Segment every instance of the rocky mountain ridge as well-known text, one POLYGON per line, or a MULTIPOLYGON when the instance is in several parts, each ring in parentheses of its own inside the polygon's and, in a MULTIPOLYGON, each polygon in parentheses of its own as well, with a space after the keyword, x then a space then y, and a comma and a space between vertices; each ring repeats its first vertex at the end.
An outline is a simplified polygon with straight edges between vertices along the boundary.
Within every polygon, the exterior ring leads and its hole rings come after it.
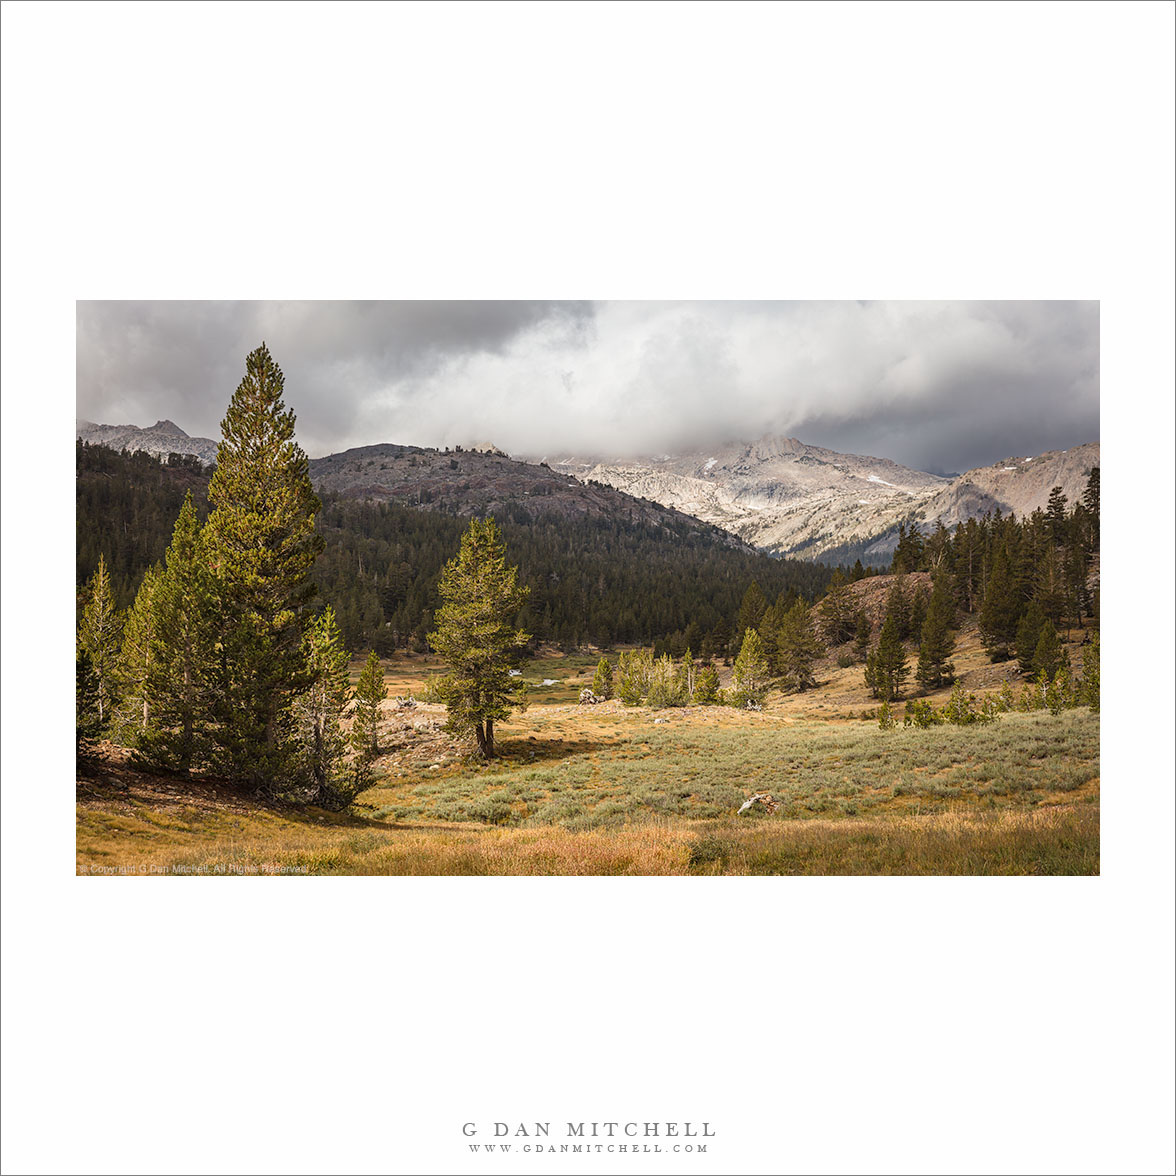
POLYGON ((213 464, 216 459, 218 443, 208 438, 192 437, 170 420, 161 420, 146 428, 129 425, 116 425, 100 424, 77 418, 76 423, 76 437, 91 444, 99 444, 115 450, 143 451, 160 458, 165 458, 171 453, 195 455, 203 464, 213 464))
MULTIPOLYGON (((1024 516, 1046 506, 1051 488, 1059 484, 1072 503, 1082 495, 1090 469, 1099 464, 1099 442, 1042 454, 1014 456, 950 478, 904 467, 888 459, 837 452, 787 437, 769 436, 754 442, 728 442, 704 451, 646 457, 558 456, 548 461, 514 459, 488 443, 446 451, 390 444, 364 446, 310 461, 311 476, 317 487, 349 498, 401 502, 460 515, 493 514, 523 522, 540 515, 565 518, 606 517, 692 529, 716 527, 743 543, 777 555, 839 563, 888 564, 901 525, 931 529, 939 521, 948 527, 995 510, 1024 516)), ((189 436, 170 420, 145 428, 77 420, 77 437, 115 449, 144 450, 161 458, 172 452, 194 454, 205 463, 215 462, 217 442, 189 436)))
POLYGON ((1081 495, 1091 466, 1099 464, 1099 443, 1034 456, 1011 458, 949 478, 904 467, 890 460, 838 452, 807 444, 795 438, 767 437, 752 443, 732 443, 686 454, 630 458, 559 456, 552 464, 586 481, 597 482, 664 503, 731 531, 755 546, 783 556, 850 562, 855 558, 877 565, 890 561, 900 524, 932 528, 938 520, 949 526, 996 509, 1023 515, 1046 506, 1051 487, 1060 484, 1071 501, 1081 495))

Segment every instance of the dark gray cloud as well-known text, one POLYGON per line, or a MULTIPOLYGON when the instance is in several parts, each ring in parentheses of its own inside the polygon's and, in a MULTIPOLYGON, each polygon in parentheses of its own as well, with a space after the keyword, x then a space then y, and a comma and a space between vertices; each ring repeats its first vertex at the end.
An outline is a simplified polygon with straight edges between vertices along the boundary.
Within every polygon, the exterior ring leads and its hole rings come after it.
POLYGON ((515 453, 582 452, 605 456, 672 451, 780 431, 829 448, 885 456, 915 467, 947 472, 1099 438, 1099 307, 1091 302, 846 302, 498 302, 78 303, 77 316, 77 415, 106 423, 148 424, 167 416, 190 432, 214 437, 249 350, 264 338, 286 373, 286 401, 297 413, 300 439, 312 455, 380 440, 433 445, 490 441, 515 453))

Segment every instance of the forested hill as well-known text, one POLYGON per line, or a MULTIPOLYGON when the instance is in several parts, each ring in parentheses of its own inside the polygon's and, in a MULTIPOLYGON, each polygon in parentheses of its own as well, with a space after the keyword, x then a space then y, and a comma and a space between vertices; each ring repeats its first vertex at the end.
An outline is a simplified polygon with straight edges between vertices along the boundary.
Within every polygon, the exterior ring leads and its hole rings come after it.
POLYGON ((584 482, 546 465, 516 461, 497 450, 433 449, 379 443, 310 461, 310 475, 317 490, 343 499, 397 503, 466 518, 493 516, 500 523, 528 524, 538 519, 582 520, 597 519, 669 528, 675 535, 695 534, 712 544, 745 548, 744 541, 698 518, 652 500, 640 498, 597 482, 584 482))
MULTIPOLYGON (((581 485, 539 466, 523 467, 522 485, 510 491, 510 460, 494 454, 442 453, 379 445, 311 464, 324 507, 317 525, 327 544, 314 569, 322 602, 334 605, 346 640, 353 650, 375 645, 386 656, 398 649, 421 649, 437 604, 436 587, 441 568, 456 552, 468 514, 493 514, 502 527, 510 560, 533 591, 519 623, 538 638, 567 645, 651 642, 698 650, 704 638, 720 653, 730 635, 744 594, 754 579, 769 599, 792 592, 811 600, 824 593, 831 571, 822 565, 769 558, 690 517, 607 488, 581 485), (422 474, 413 494, 411 470, 422 474)), ((77 449, 77 583, 93 574, 100 553, 106 557, 118 606, 128 607, 146 568, 163 557, 185 493, 191 489, 202 518, 206 516, 209 472, 192 459, 176 457, 167 465, 146 454, 127 455, 79 442, 77 449)))

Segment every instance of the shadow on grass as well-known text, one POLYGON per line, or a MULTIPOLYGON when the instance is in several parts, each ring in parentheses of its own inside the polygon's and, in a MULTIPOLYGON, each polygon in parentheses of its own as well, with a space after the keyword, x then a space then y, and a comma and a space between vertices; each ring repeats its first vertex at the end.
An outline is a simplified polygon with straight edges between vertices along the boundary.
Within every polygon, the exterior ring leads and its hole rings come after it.
POLYGON ((493 759, 486 762, 474 761, 475 766, 490 767, 496 764, 515 766, 525 766, 562 760, 573 756, 590 754, 616 746, 614 741, 590 738, 543 738, 530 736, 500 739, 496 743, 496 754, 493 759))

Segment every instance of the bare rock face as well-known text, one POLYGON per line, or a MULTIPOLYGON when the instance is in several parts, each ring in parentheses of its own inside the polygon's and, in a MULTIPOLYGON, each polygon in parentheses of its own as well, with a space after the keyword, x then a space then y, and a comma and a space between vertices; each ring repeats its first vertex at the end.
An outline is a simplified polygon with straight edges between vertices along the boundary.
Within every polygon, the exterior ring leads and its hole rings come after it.
POLYGON ((173 453, 196 456, 205 465, 215 463, 218 443, 208 438, 191 437, 172 421, 163 419, 146 428, 129 425, 96 424, 79 418, 76 422, 76 437, 91 444, 98 444, 116 450, 143 451, 162 459, 173 453))
POLYGON ((841 453, 806 444, 794 438, 767 437, 751 444, 725 444, 704 452, 656 457, 611 459, 564 457, 553 465, 587 482, 603 483, 638 497, 648 498, 722 527, 753 545, 779 555, 816 559, 857 547, 884 563, 890 560, 900 523, 929 529, 941 519, 946 526, 997 509, 1022 515, 1046 506, 1051 487, 1060 484, 1071 501, 1081 496, 1090 468, 1099 462, 1099 443, 1032 457, 1012 458, 952 479, 906 468, 887 459, 841 453))

